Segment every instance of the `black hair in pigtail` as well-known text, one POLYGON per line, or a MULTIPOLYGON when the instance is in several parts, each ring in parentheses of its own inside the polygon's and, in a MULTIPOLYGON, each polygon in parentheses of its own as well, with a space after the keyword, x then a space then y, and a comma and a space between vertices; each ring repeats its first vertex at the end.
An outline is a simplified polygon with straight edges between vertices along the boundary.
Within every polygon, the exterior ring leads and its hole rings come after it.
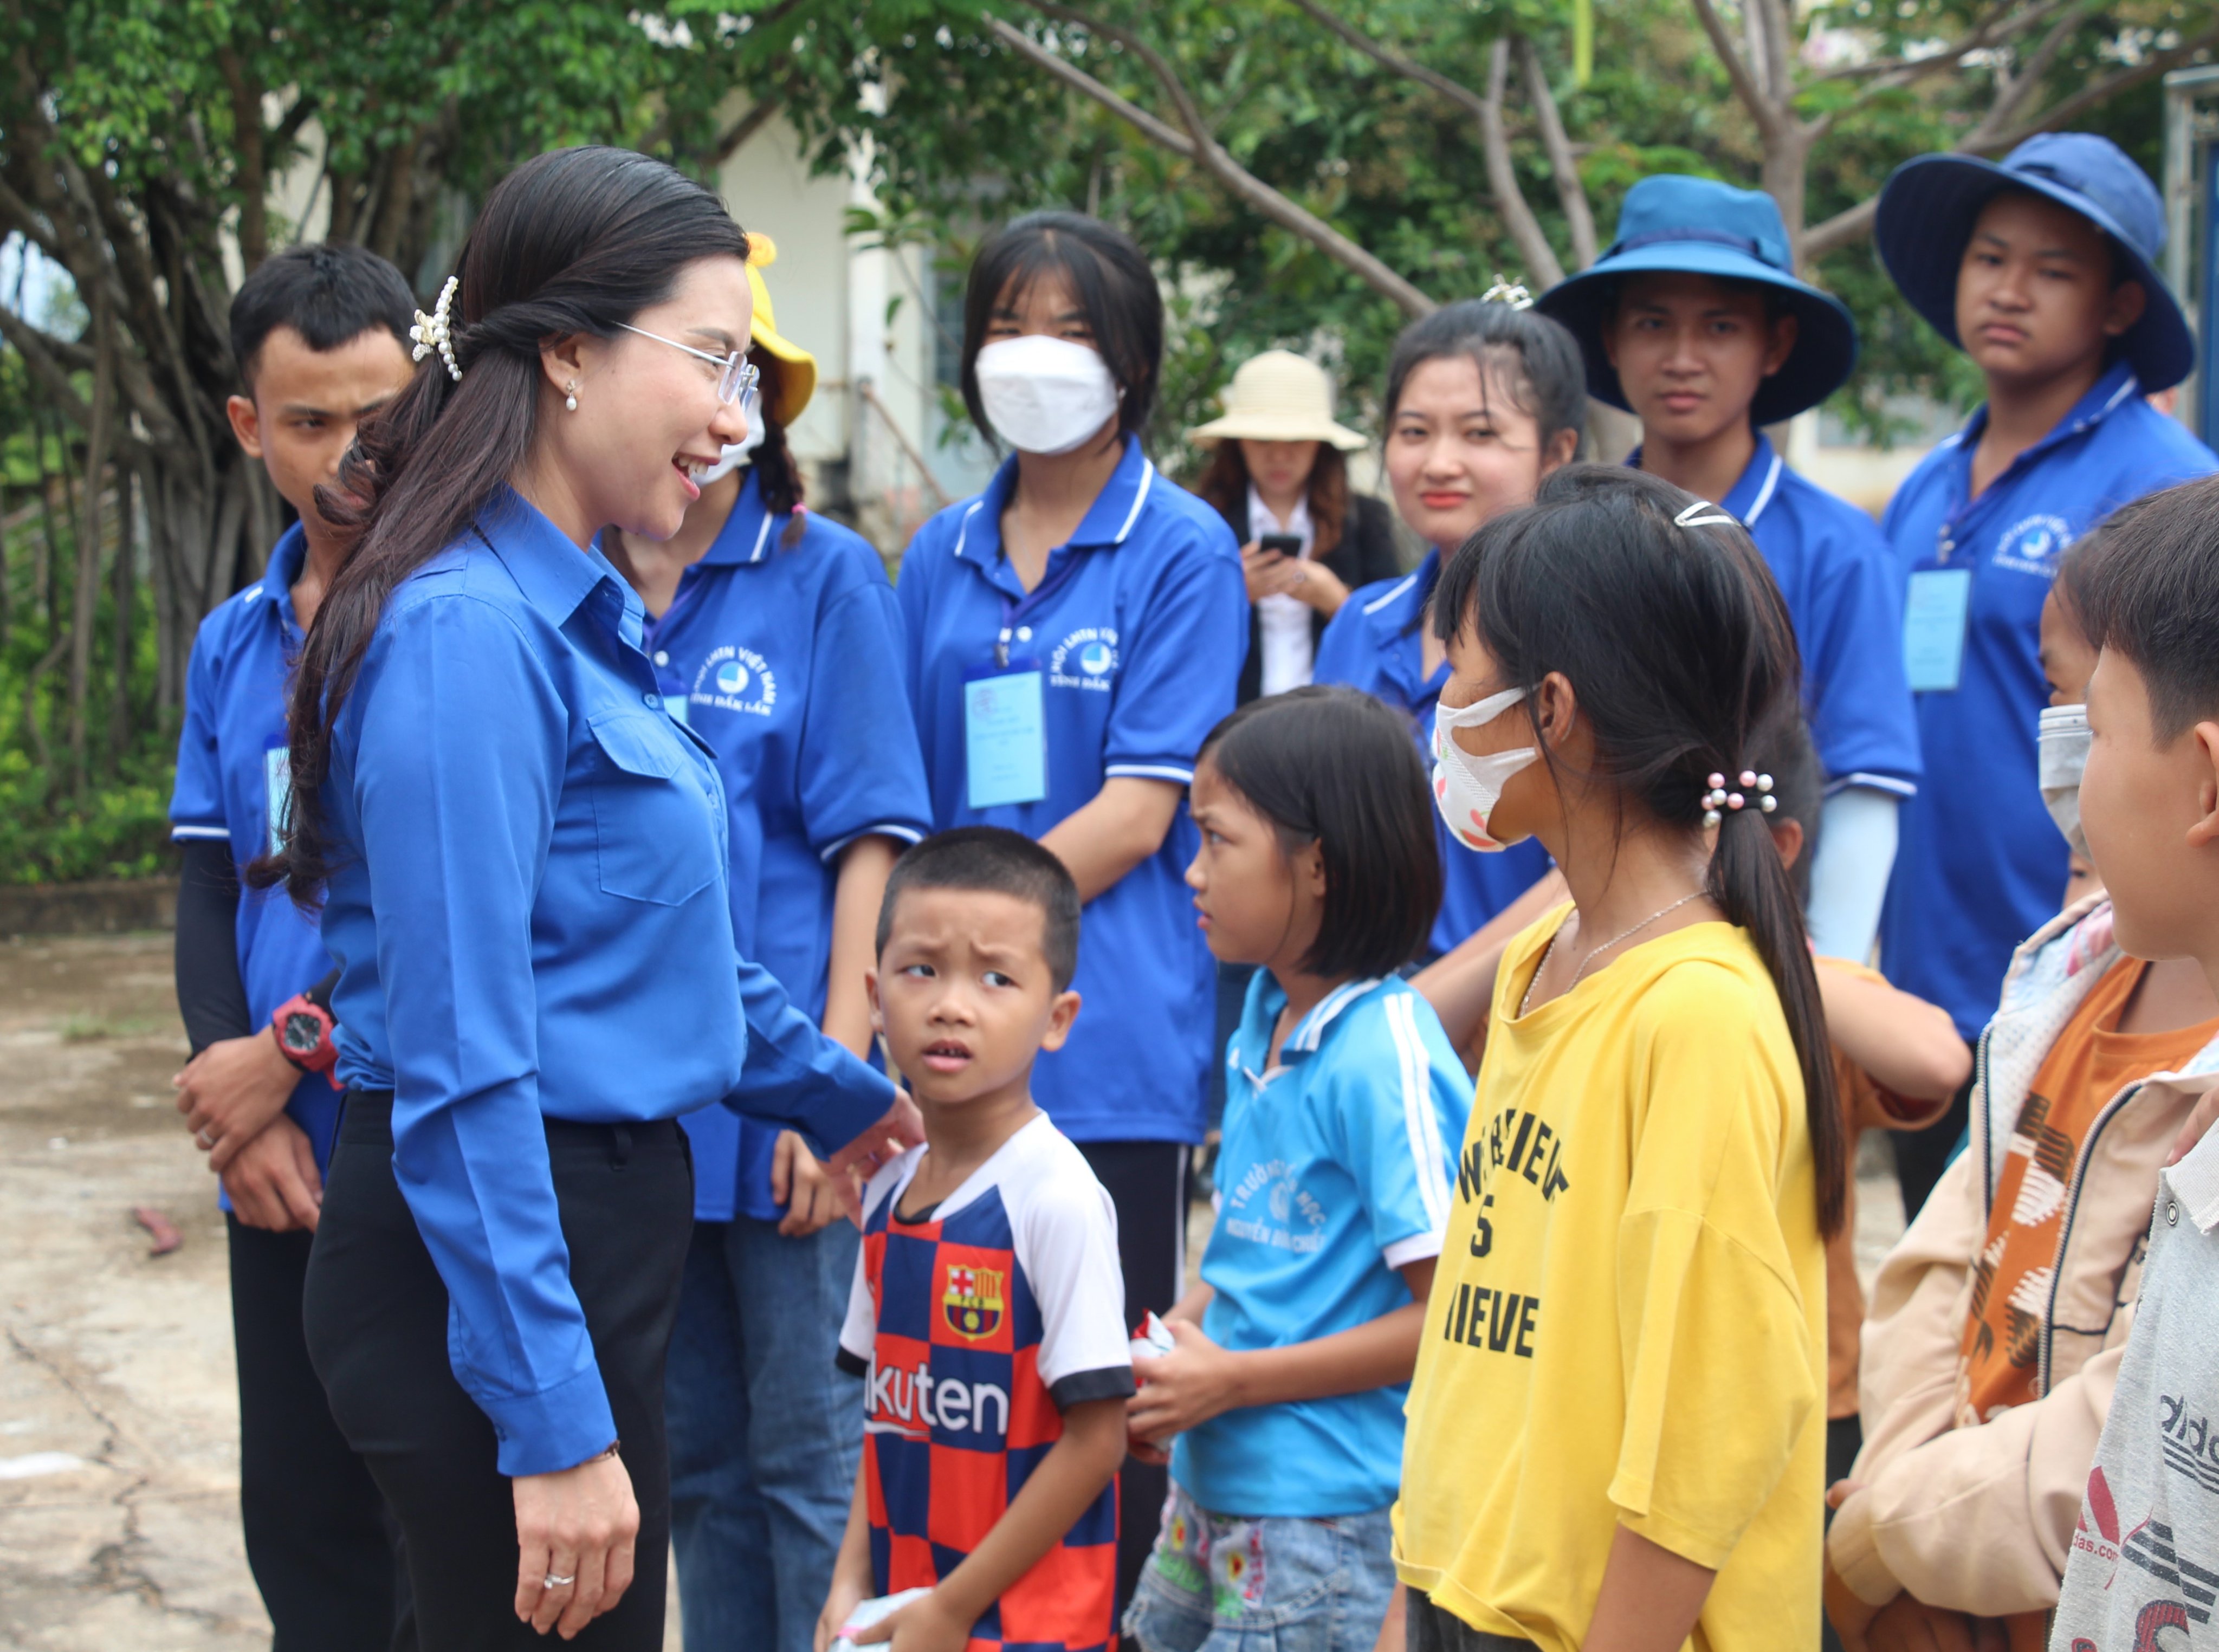
POLYGON ((752 349, 749 356, 761 370, 763 380, 757 414, 763 425, 763 441, 749 456, 767 511, 774 517, 791 515, 792 519, 780 537, 780 549, 791 549, 799 543, 806 529, 805 517, 799 512, 804 502, 804 487, 799 469, 786 440, 786 429, 774 414, 780 363, 759 347, 752 349))
MULTIPOLYGON (((1730 517, 1652 476, 1625 467, 1582 464, 1560 469, 1542 483, 1535 503, 1484 525, 1445 566, 1433 602, 1433 629, 1443 641, 1476 635, 1513 685, 1533 692, 1551 671, 1569 679, 1594 736, 1601 779, 1628 804, 1692 834, 1703 830, 1706 812, 1719 815, 1705 891, 1730 922, 1747 930, 1775 986, 1802 1071, 1822 1233, 1837 1233, 1846 1215, 1847 1156, 1822 1005, 1796 891, 1772 843, 1760 790, 1740 781, 1779 718, 1793 711, 1799 696, 1800 661, 1785 606, 1768 569, 1744 529, 1730 517), (1742 807, 1710 800, 1719 789, 1741 796, 1742 807)), ((1552 767, 1557 760, 1536 728, 1536 742, 1552 767)))

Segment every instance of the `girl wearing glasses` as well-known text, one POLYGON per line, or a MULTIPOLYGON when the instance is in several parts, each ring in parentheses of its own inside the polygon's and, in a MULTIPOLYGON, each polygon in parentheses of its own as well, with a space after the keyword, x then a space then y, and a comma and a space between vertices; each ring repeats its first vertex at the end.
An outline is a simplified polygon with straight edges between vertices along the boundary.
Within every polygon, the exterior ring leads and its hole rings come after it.
POLYGON ((346 1101, 305 1289, 305 1335, 338 1422, 403 1526, 422 1647, 534 1645, 552 1627, 583 1648, 660 1649, 669 1515, 662 1372, 692 1224, 692 1168, 676 1115, 721 1102, 805 1127, 846 1164, 907 1127, 893 1086, 800 1015, 771 974, 735 953, 724 789, 707 750, 665 711, 637 599, 594 544, 604 525, 658 541, 676 533, 725 445, 746 439, 751 303, 744 236, 713 196, 657 161, 593 147, 542 155, 494 189, 433 314, 419 317, 416 379, 362 434, 319 506, 352 541, 304 645, 289 714, 291 803, 283 846, 254 871, 304 897, 327 881, 324 940, 343 967, 333 997, 346 1101))

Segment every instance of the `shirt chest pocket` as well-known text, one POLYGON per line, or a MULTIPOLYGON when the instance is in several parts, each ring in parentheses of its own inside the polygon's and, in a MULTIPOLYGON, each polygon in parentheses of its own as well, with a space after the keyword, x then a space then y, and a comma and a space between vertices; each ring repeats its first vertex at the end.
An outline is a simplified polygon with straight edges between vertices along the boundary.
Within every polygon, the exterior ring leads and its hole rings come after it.
POLYGON ((690 756, 676 743, 684 736, 662 719, 633 713, 592 717, 588 724, 599 758, 590 784, 597 848, 599 886, 608 895, 662 905, 677 905, 697 893, 717 876, 721 853, 714 801, 703 788, 690 756))

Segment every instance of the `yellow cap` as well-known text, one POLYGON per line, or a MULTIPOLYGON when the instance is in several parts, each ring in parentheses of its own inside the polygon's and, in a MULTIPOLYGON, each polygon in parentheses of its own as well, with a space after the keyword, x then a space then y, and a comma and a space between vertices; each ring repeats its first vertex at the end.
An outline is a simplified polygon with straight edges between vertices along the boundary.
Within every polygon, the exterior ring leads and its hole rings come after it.
POLYGON ((781 428, 791 427, 812 399, 817 376, 817 363, 812 354, 781 336, 775 329, 774 307, 761 270, 774 263, 777 256, 776 245, 766 233, 749 232, 747 272, 753 296, 752 343, 777 361, 769 401, 773 415, 781 428))

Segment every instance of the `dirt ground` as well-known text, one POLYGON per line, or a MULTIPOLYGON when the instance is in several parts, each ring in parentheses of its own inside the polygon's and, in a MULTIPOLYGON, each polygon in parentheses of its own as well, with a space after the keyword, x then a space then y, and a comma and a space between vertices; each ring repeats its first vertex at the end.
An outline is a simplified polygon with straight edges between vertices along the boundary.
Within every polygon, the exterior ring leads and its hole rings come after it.
MULTIPOLYGON (((175 1009, 169 935, 0 941, 0 1647, 48 1652, 259 1652, 270 1633, 245 1562, 236 1516, 236 1400, 229 1330, 224 1236, 209 1178, 171 1107, 169 1080, 187 1051, 175 1009), (183 1234, 180 1250, 156 1258, 131 1213, 137 1205, 163 1211, 183 1234)), ((1860 1260, 1868 1276, 1902 1223, 1893 1183, 1870 1155, 1861 1168, 1860 1260)), ((674 1599, 668 1648, 680 1648, 674 1599)))

